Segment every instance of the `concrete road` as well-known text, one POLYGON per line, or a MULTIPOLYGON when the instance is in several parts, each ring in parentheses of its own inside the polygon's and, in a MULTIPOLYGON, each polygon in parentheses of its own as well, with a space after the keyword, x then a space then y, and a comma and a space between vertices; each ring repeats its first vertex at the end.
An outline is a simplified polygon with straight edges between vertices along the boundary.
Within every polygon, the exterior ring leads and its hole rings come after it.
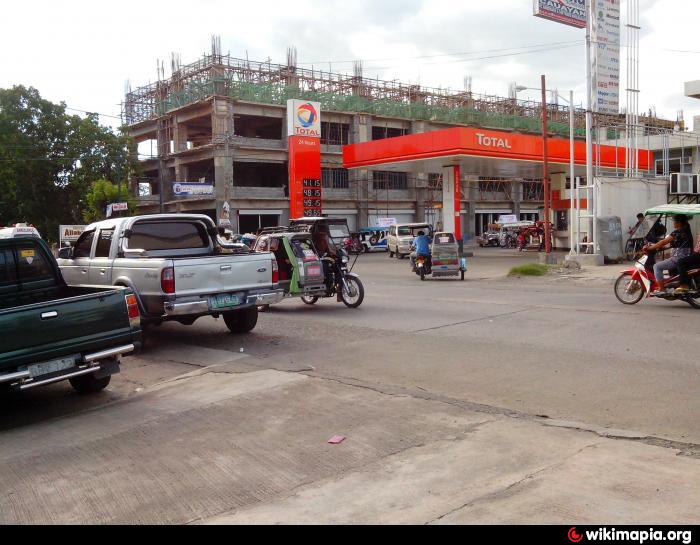
POLYGON ((103 395, 81 398, 62 385, 0 400, 0 522, 250 523, 255 522, 483 523, 490 522, 603 524, 608 523, 697 523, 700 510, 700 377, 698 364, 700 313, 681 303, 646 302, 637 307, 622 307, 610 289, 617 268, 532 279, 509 279, 504 276, 510 266, 537 258, 494 249, 478 251, 465 282, 447 279, 421 282, 404 263, 381 255, 362 256, 357 268, 367 287, 366 303, 354 312, 331 300, 310 308, 292 300, 262 315, 257 329, 249 336, 230 336, 223 323, 205 318, 189 328, 170 323, 154 331, 145 354, 124 360, 124 371, 103 395), (326 443, 335 434, 348 438, 336 447, 326 443))

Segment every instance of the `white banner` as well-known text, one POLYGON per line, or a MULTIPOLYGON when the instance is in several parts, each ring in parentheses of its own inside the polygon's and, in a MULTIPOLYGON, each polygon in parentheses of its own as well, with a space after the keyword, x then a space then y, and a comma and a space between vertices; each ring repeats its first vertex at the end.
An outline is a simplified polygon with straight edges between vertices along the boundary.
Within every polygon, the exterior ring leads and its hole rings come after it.
POLYGON ((213 184, 201 183, 183 183, 175 182, 173 185, 173 194, 176 196, 212 196, 214 193, 214 188, 213 184))
POLYGON ((604 114, 619 114, 620 104, 620 61, 621 39, 620 8, 620 0, 593 0, 593 6, 594 20, 592 24, 592 47, 593 101, 593 111, 604 114))
POLYGON ((86 227, 85 225, 60 225, 59 238, 60 242, 76 242, 80 236, 84 231, 86 227))

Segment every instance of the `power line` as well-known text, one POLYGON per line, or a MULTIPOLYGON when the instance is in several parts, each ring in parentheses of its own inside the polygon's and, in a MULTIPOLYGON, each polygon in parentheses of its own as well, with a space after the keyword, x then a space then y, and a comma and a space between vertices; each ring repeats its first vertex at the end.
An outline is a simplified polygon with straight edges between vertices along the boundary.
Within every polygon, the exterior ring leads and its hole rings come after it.
POLYGON ((584 42, 580 40, 575 41, 555 42, 544 43, 527 46, 523 46, 495 49, 478 50, 465 52, 445 53, 441 54, 401 57, 366 59, 359 59, 336 61, 332 60, 309 62, 302 62, 297 64, 304 65, 342 64, 358 62, 378 62, 423 59, 445 57, 460 56, 490 53, 498 53, 506 51, 512 51, 511 55, 522 54, 528 49, 559 46, 566 45, 580 45, 584 42))

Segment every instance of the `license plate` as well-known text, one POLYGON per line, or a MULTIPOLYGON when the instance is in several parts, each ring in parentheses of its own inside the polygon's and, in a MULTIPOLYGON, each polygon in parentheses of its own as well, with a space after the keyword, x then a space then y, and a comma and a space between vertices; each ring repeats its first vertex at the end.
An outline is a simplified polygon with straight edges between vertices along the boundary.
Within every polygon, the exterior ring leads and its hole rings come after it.
POLYGON ((307 270, 307 275, 310 276, 315 276, 317 277, 322 275, 320 266, 316 267, 308 267, 307 270))
POLYGON ((224 309, 238 306, 241 304, 240 299, 238 295, 228 294, 222 294, 210 297, 210 306, 212 310, 224 309))
POLYGON ((73 368, 75 366, 75 362, 74 358, 65 358, 58 360, 50 361, 28 366, 28 370, 32 378, 35 378, 59 372, 73 368))

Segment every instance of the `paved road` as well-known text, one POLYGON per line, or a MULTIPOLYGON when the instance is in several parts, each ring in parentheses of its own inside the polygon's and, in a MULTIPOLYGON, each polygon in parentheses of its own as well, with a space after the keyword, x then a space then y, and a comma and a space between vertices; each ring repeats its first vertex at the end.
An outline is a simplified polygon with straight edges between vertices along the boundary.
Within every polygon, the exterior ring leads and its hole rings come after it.
POLYGON ((249 337, 230 336, 223 324, 207 318, 188 328, 172 323, 154 331, 145 354, 124 361, 124 370, 106 393, 89 399, 75 396, 63 385, 0 401, 0 522, 52 521, 67 522, 455 522, 696 522, 700 498, 700 435, 699 312, 679 303, 651 302, 632 308, 619 305, 610 291, 615 268, 593 276, 581 274, 534 279, 506 279, 507 268, 529 258, 498 250, 479 251, 466 281, 438 280, 421 283, 406 264, 381 255, 363 256, 357 268, 367 286, 367 302, 356 312, 330 300, 310 308, 292 300, 261 316, 259 327, 249 337), (326 439, 338 433, 349 438, 340 446, 329 446, 326 439))

